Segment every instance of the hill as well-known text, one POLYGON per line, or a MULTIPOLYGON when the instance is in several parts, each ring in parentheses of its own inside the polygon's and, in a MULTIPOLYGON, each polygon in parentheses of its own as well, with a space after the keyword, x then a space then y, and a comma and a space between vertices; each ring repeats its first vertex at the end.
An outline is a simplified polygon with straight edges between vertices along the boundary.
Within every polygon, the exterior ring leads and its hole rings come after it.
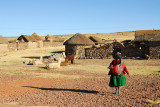
MULTIPOLYGON (((129 32, 123 32, 109 33, 103 33, 89 34, 85 34, 87 37, 92 36, 96 36, 106 40, 114 40, 115 39, 119 41, 128 40, 133 40, 135 38, 134 33, 135 35, 135 31, 131 31, 129 32)), ((53 41, 56 42, 63 42, 67 39, 73 36, 75 34, 69 34, 67 35, 50 35, 53 37, 53 41)), ((19 37, 5 37, 9 40, 7 41, 13 41, 17 39, 19 37)), ((45 37, 46 36, 41 36, 44 41, 45 37)))

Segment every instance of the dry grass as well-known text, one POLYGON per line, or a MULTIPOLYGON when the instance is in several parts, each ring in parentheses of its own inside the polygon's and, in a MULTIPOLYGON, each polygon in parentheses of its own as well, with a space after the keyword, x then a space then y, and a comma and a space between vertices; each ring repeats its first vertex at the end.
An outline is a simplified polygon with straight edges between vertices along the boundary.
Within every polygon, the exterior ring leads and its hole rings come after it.
MULTIPOLYGON (((90 59, 78 60, 77 59, 76 64, 72 65, 64 66, 59 69, 55 69, 51 70, 53 73, 47 73, 47 70, 43 68, 45 65, 36 66, 30 65, 25 65, 21 62, 25 61, 23 60, 27 61, 31 60, 31 57, 40 57, 41 55, 44 56, 49 56, 53 53, 51 52, 60 51, 64 51, 64 46, 57 46, 57 47, 30 49, 12 52, 1 53, 0 56, 0 74, 3 75, 3 74, 8 75, 20 75, 18 76, 25 75, 31 75, 34 77, 53 78, 92 78, 92 76, 73 75, 67 75, 58 73, 54 73, 54 70, 55 71, 60 71, 58 72, 64 71, 68 72, 72 71, 76 71, 90 73, 97 73, 106 74, 110 71, 107 68, 112 59, 90 59), (32 72, 25 72, 27 71, 34 71, 32 72), (40 72, 35 72, 37 71, 42 71, 40 72)), ((160 73, 160 65, 159 67, 160 60, 138 60, 124 59, 125 62, 129 72, 130 72, 131 75, 159 75, 160 73)))
POLYGON ((0 63, 1 63, 0 65, 9 65, 18 64, 22 64, 22 61, 27 61, 32 60, 37 57, 44 56, 49 56, 53 53, 51 52, 60 51, 64 51, 64 46, 58 46, 56 47, 41 48, 31 49, 21 50, 12 52, 8 52, 2 53, 0 55, 0 63), (32 58, 32 59, 30 58, 31 56, 32 58))
POLYGON ((94 73, 106 73, 107 69, 107 67, 106 66, 98 65, 93 65, 95 66, 91 65, 68 65, 70 66, 65 66, 57 70, 60 71, 80 71, 81 73, 81 71, 85 72, 94 73))
MULTIPOLYGON (((116 39, 117 41, 130 40, 134 40, 135 36, 134 37, 135 32, 119 32, 115 33, 104 33, 90 34, 83 34, 87 36, 87 37, 92 36, 96 36, 103 39, 108 40, 112 40, 116 39)), ((74 35, 72 34, 70 35, 52 35, 52 36, 55 42, 56 41, 64 41, 68 39, 74 35)))
POLYGON ((66 75, 58 73, 54 74, 55 73, 44 73, 30 72, 16 71, 12 71, 10 72, 0 72, 0 75, 7 75, 11 76, 15 75, 18 76, 22 76, 26 75, 31 76, 35 78, 64 78, 68 79, 73 78, 71 79, 85 78, 94 78, 92 76, 88 76, 74 75, 66 75))
POLYGON ((159 71, 160 71, 160 67, 158 66, 153 66, 155 67, 151 66, 128 66, 128 70, 129 70, 131 75, 156 75, 160 74, 159 71))

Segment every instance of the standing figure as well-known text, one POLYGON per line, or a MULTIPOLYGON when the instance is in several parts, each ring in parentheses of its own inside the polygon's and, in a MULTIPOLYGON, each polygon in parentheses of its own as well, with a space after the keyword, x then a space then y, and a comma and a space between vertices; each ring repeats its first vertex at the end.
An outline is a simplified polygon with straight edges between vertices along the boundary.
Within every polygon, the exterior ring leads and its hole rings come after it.
POLYGON ((67 62, 70 61, 71 61, 71 64, 74 64, 74 58, 76 54, 67 54, 66 56, 67 62))
POLYGON ((110 70, 108 74, 109 75, 111 75, 110 78, 109 86, 111 87, 115 87, 116 89, 116 95, 119 95, 120 93, 120 86, 124 86, 126 85, 126 81, 125 74, 126 72, 130 78, 129 73, 124 63, 121 59, 121 53, 119 52, 117 52, 114 57, 114 60, 111 62, 109 67, 108 67, 110 70))

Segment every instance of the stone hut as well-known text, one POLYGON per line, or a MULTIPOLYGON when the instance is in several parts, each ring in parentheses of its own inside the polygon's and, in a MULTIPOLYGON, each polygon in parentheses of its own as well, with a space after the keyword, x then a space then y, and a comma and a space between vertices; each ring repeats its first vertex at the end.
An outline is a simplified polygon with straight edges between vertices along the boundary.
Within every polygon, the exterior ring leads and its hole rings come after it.
POLYGON ((118 51, 122 53, 122 58, 139 58, 146 59, 150 58, 155 59, 160 59, 160 30, 143 30, 139 31, 136 31, 135 34, 135 39, 133 40, 128 40, 122 41, 122 44, 114 42, 113 45, 114 52, 118 51))
POLYGON ((64 46, 65 44, 65 52, 66 56, 68 54, 76 54, 75 58, 82 59, 82 58, 86 58, 85 53, 85 48, 89 48, 93 46, 91 45, 94 45, 94 42, 93 42, 88 38, 84 35, 79 33, 77 33, 63 43, 64 46))
POLYGON ((38 34, 34 32, 31 36, 37 40, 38 41, 42 41, 43 40, 38 34))
POLYGON ((53 40, 51 35, 50 37, 49 33, 46 37, 45 35, 45 42, 52 42, 53 40))
POLYGON ((145 33, 138 35, 136 33, 135 37, 134 44, 139 45, 139 46, 144 57, 148 57, 152 59, 160 59, 160 30, 156 30, 156 32, 154 29, 154 32, 145 33))
POLYGON ((33 37, 29 35, 22 35, 16 39, 20 42, 37 42, 37 40, 33 37))
POLYGON ((17 38, 18 42, 18 45, 17 50, 23 50, 29 48, 37 48, 37 41, 33 36, 27 35, 21 35, 21 36, 17 38))
POLYGON ((43 47, 43 40, 38 34, 34 32, 31 36, 36 39, 37 43, 37 47, 39 48, 43 47))
POLYGON ((53 43, 53 37, 48 34, 49 35, 45 36, 45 40, 43 42, 43 47, 51 47, 56 43, 53 43))

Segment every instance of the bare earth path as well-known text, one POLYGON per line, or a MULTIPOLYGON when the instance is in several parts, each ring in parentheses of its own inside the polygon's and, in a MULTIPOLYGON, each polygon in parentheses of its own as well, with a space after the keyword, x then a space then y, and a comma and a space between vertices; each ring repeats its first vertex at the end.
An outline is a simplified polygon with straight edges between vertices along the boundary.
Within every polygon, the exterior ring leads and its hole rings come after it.
MULTIPOLYGON (((88 74, 84 72, 74 71, 70 71, 72 72, 68 72, 68 75, 74 74, 85 75, 89 76, 90 75, 95 77, 96 78, 87 79, 62 79, 40 78, 24 77, 20 77, 16 76, 12 77, 2 76, 3 80, 3 81, 0 82, 0 103, 3 103, 16 102, 20 105, 31 106, 71 106, 69 107, 78 106, 98 106, 96 107, 105 106, 103 107, 110 106, 111 107, 116 106, 114 107, 121 106, 153 106, 157 107, 160 106, 160 104, 153 105, 148 103, 146 100, 149 99, 153 100, 160 99, 160 76, 153 75, 147 76, 131 76, 131 78, 127 77, 127 74, 126 77, 127 81, 127 85, 123 87, 122 87, 120 95, 118 96, 114 94, 115 90, 115 89, 109 87, 108 84, 109 80, 109 76, 107 75, 96 73, 88 74), (7 77, 8 78, 13 78, 8 81, 7 77)), ((57 73, 66 74, 65 72, 56 71, 57 73)))
POLYGON ((109 81, 109 77, 107 74, 108 70, 107 67, 112 60, 113 59, 90 59, 76 60, 74 65, 69 65, 56 70, 45 70, 44 65, 40 66, 26 65, 21 63, 24 61, 34 60, 31 58, 37 58, 41 56, 48 56, 57 51, 64 51, 64 46, 58 46, 60 47, 45 48, 25 50, 3 53, 5 54, 0 54, 0 107, 11 106, 37 106, 70 107, 118 107, 116 106, 125 107, 145 107, 143 106, 152 107, 160 107, 160 104, 149 104, 147 100, 148 99, 155 101, 155 100, 160 99, 160 60, 139 60, 123 59, 131 75, 130 79, 126 74, 127 85, 121 88, 121 92, 119 96, 115 95, 115 89, 108 86, 109 81))

